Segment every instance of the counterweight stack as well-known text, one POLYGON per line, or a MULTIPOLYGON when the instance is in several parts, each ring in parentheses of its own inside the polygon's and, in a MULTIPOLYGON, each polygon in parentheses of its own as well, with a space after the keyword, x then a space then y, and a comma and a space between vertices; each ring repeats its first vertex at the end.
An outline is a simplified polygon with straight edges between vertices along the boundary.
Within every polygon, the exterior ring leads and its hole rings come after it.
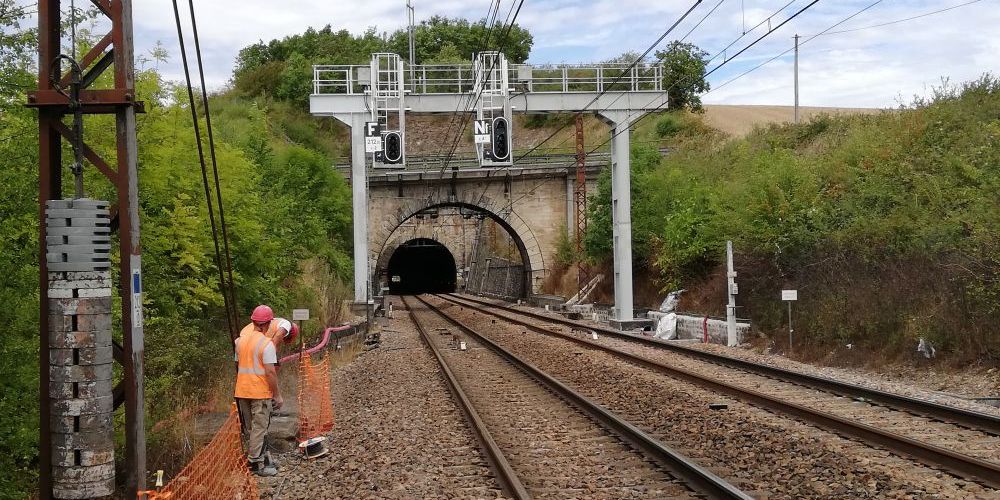
POLYGON ((115 479, 113 425, 111 308, 110 243, 111 220, 107 201, 78 199, 74 200, 48 200, 46 206, 46 262, 48 274, 49 346, 49 383, 52 472, 52 489, 54 497, 70 499, 105 496, 114 493, 115 479))

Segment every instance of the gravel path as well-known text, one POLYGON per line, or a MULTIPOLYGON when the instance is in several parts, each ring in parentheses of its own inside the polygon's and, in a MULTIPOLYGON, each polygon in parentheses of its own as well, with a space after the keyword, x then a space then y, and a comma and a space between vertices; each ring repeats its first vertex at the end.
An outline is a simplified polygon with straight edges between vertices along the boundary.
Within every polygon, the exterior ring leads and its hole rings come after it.
POLYGON ((300 499, 333 498, 355 499, 474 498, 498 498, 502 494, 464 418, 441 379, 436 362, 405 315, 398 315, 381 334, 381 346, 363 354, 352 363, 333 372, 331 386, 336 419, 334 430, 328 437, 330 453, 313 461, 302 460, 296 452, 277 457, 281 466, 279 476, 261 480, 262 498, 300 499))
POLYGON ((481 327, 482 333, 555 376, 693 458, 751 494, 776 498, 999 498, 998 492, 958 479, 879 450, 665 377, 650 370, 624 363, 618 358, 578 347, 566 341, 529 333, 501 321, 494 324, 483 315, 451 305, 443 305, 448 312, 481 327), (707 409, 708 403, 728 403, 729 410, 714 412, 707 409))
POLYGON ((411 306, 431 339, 437 346, 460 384, 528 491, 536 498, 579 498, 602 499, 633 498, 692 498, 689 490, 588 418, 486 347, 460 333, 450 324, 412 299, 411 306), (460 339, 467 343, 467 351, 457 349, 460 339))

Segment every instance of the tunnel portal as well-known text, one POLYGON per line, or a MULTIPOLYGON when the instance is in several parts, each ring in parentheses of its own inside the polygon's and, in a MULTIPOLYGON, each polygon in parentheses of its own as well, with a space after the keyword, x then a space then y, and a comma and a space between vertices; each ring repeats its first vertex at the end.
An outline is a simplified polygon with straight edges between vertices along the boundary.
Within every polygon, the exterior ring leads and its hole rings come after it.
POLYGON ((451 293, 456 291, 456 262, 450 251, 439 242, 425 238, 417 238, 400 245, 392 254, 387 267, 389 290, 392 294, 451 293))

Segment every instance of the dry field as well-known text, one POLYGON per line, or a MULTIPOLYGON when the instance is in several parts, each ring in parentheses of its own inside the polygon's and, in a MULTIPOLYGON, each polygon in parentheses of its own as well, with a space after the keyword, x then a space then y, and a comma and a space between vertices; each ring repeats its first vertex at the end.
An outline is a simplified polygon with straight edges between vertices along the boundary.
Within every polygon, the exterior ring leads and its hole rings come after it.
MULTIPOLYGON (((742 136, 747 134, 757 125, 792 122, 794 115, 794 106, 746 105, 705 105, 705 123, 709 126, 734 136, 742 136)), ((879 109, 869 108, 804 107, 800 107, 800 120, 804 121, 815 115, 824 114, 857 114, 878 113, 879 109)))

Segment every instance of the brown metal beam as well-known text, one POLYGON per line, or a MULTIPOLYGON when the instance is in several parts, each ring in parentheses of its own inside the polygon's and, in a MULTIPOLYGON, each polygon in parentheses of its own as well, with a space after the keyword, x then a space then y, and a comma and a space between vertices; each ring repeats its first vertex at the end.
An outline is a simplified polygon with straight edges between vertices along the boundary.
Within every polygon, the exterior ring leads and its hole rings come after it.
MULTIPOLYGON (((39 324, 40 328, 39 343, 40 348, 39 369, 39 499, 46 500, 52 499, 52 457, 50 423, 51 407, 49 397, 49 331, 48 286, 45 241, 46 227, 45 207, 48 200, 62 198, 61 157, 61 140, 50 124, 59 121, 61 115, 40 109, 39 114, 39 275, 39 324)), ((58 1, 38 1, 39 43, 39 90, 47 90, 51 88, 48 75, 48 68, 60 51, 60 33, 61 15, 58 1)))
MULTIPOLYGON (((89 161, 107 178, 114 184, 117 184, 118 176, 116 172, 107 164, 105 160, 98 155, 94 150, 84 143, 83 150, 84 157, 89 161)), ((72 137, 72 132, 65 124, 60 121, 56 121, 51 125, 62 137, 68 140, 72 137)))
MULTIPOLYGON (((85 70, 87 68, 105 52, 110 45, 112 40, 112 35, 108 32, 79 62, 80 67, 85 70)), ((60 85, 65 88, 70 85, 72 78, 72 73, 67 73, 61 78, 60 85)))

